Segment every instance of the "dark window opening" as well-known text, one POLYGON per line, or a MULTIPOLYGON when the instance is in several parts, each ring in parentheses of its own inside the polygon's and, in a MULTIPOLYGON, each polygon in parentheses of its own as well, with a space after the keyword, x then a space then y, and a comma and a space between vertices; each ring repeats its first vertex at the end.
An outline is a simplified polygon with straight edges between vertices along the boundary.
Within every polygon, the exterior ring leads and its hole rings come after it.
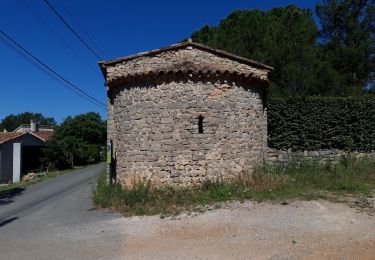
POLYGON ((203 116, 200 115, 198 118, 198 133, 203 133, 203 116))

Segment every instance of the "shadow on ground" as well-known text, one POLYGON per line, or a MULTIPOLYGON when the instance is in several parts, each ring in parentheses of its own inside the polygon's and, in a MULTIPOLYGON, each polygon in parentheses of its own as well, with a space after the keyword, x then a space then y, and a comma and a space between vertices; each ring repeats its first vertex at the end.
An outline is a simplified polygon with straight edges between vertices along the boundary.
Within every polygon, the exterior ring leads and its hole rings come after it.
POLYGON ((18 217, 12 217, 14 218, 4 219, 0 219, 0 228, 18 219, 18 217))
POLYGON ((16 188, 6 191, 0 192, 0 206, 3 205, 9 204, 13 202, 14 202, 14 197, 21 195, 25 189, 26 188, 16 188))

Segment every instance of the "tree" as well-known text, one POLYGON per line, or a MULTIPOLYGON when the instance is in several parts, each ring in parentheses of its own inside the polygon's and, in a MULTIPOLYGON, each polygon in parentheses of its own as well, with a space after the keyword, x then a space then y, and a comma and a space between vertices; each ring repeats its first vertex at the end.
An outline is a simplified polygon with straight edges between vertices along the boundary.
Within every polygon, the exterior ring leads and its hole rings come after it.
POLYGON ((302 95, 322 95, 339 96, 363 94, 365 89, 372 89, 375 84, 375 0, 321 0, 316 6, 316 12, 321 24, 321 29, 319 33, 310 9, 301 9, 294 6, 278 7, 268 11, 254 10, 240 10, 232 13, 220 22, 219 26, 206 26, 191 35, 193 40, 213 47, 229 51, 244 57, 254 59, 275 67, 275 70, 270 73, 271 89, 271 94, 302 95))
POLYGON ((52 117, 44 117, 41 113, 37 113, 26 112, 15 115, 11 114, 2 119, 0 125, 0 131, 5 131, 3 130, 12 131, 14 130, 22 124, 29 124, 31 119, 36 120, 39 124, 56 126, 56 120, 52 117))
POLYGON ((91 112, 73 117, 69 117, 64 120, 62 124, 55 128, 54 134, 44 150, 45 157, 44 161, 53 167, 60 169, 68 168, 74 165, 83 165, 100 161, 100 149, 105 146, 106 138, 106 122, 101 119, 98 113, 91 112))
POLYGON ((321 59, 325 62, 331 63, 337 75, 336 79, 341 87, 338 94, 354 94, 360 92, 362 93, 364 88, 372 88, 375 84, 375 0, 322 0, 316 6, 316 12, 321 22, 320 43, 320 53, 321 59))
POLYGON ((280 7, 274 8, 268 11, 254 10, 239 10, 232 13, 226 18, 222 20, 217 27, 204 26, 201 30, 194 32, 191 36, 194 41, 202 43, 212 47, 222 49, 239 55, 245 57, 257 60, 272 66, 276 69, 270 73, 271 89, 273 93, 278 92, 288 94, 311 94, 315 91, 310 87, 317 84, 318 80, 313 72, 319 63, 316 60, 316 43, 318 35, 318 29, 313 19, 312 12, 307 9, 301 9, 291 5, 286 7, 280 7))

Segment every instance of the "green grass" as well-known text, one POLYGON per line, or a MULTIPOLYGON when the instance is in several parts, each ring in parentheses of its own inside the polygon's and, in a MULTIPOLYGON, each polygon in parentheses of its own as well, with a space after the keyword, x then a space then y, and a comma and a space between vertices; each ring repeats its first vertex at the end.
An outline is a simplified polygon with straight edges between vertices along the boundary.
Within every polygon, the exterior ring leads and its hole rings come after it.
POLYGON ((93 190, 92 198, 95 204, 100 207, 111 208, 122 213, 127 216, 136 215, 171 215, 178 214, 184 211, 199 211, 210 206, 214 206, 221 202, 235 200, 239 201, 250 200, 262 201, 267 200, 283 201, 296 198, 309 199, 325 198, 345 195, 364 196, 370 196, 371 191, 375 188, 375 160, 364 158, 359 159, 347 158, 337 165, 320 165, 306 162, 299 165, 293 164, 280 168, 265 167, 257 169, 253 174, 244 172, 236 179, 229 183, 217 182, 206 182, 197 187, 176 189, 171 187, 157 188, 152 188, 150 183, 140 183, 131 189, 123 189, 118 183, 109 188, 106 184, 104 172, 99 178, 97 184, 93 190))

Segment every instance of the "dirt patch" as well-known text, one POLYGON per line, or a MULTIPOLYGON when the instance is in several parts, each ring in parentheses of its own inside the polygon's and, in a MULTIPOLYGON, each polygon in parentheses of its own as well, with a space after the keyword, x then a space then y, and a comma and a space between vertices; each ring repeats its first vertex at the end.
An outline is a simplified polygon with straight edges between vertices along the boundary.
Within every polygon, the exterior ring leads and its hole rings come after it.
POLYGON ((244 203, 229 203, 220 209, 192 216, 185 215, 174 218, 159 219, 161 217, 134 217, 123 220, 122 224, 126 234, 126 242, 124 246, 124 258, 129 259, 374 259, 375 251, 375 217, 363 212, 359 212, 355 209, 343 204, 320 201, 299 201, 286 205, 248 202, 244 203))

